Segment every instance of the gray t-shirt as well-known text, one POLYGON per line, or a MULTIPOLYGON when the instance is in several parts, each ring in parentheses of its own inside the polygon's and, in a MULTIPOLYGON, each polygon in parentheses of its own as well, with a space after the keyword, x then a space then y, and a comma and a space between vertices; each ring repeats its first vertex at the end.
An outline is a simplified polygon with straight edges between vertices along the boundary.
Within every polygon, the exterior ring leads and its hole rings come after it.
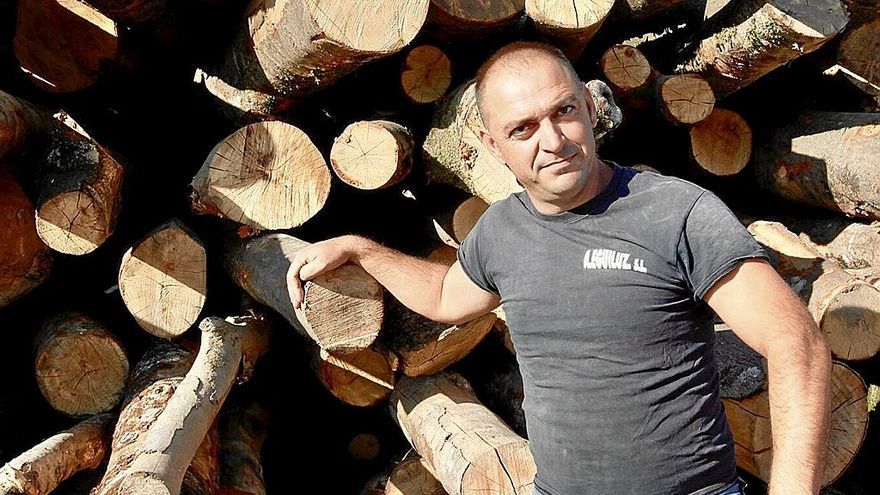
POLYGON ((718 197, 690 182, 649 172, 639 173, 613 164, 614 174, 606 190, 585 204, 553 217, 537 212, 524 191, 490 206, 461 246, 458 258, 465 272, 480 288, 500 294, 523 378, 525 397, 523 404, 531 448, 538 468, 536 488, 549 495, 684 494, 712 493, 736 480, 733 442, 719 397, 711 311, 701 298, 715 282, 745 259, 767 255, 718 197))

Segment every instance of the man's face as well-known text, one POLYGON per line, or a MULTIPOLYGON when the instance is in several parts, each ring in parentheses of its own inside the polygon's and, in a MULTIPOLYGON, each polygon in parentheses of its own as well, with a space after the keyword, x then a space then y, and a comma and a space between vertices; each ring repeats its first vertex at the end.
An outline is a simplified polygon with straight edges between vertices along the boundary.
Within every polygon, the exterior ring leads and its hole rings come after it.
POLYGON ((576 197, 584 191, 592 168, 595 146, 593 131, 596 115, 594 105, 586 87, 579 81, 575 80, 557 60, 545 55, 537 55, 527 69, 502 68, 493 74, 487 83, 483 97, 486 132, 480 132, 480 139, 498 159, 507 165, 535 202, 557 204, 576 197))

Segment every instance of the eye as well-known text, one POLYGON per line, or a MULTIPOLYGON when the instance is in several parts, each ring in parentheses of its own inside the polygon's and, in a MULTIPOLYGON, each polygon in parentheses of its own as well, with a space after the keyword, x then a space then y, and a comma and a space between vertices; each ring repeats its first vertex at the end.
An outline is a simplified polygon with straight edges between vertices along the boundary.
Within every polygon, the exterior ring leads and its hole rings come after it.
POLYGON ((561 115, 566 115, 572 113, 577 109, 574 105, 568 104, 569 105, 565 105, 560 108, 558 113, 561 115))
POLYGON ((519 138, 527 136, 530 128, 527 124, 522 124, 512 129, 509 134, 510 137, 519 138))

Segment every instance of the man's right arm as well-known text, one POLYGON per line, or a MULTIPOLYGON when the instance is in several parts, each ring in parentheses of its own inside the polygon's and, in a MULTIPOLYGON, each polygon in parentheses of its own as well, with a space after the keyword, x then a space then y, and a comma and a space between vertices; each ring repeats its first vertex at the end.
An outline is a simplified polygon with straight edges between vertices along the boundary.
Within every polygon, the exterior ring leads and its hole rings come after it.
POLYGON ((303 296, 302 283, 348 262, 359 265, 408 308, 432 320, 453 324, 464 323, 487 313, 499 305, 500 299, 498 295, 481 289, 466 275, 457 261, 452 267, 404 254, 362 237, 354 236, 342 236, 313 244, 298 251, 294 256, 287 274, 287 285, 294 308, 300 306, 303 296))

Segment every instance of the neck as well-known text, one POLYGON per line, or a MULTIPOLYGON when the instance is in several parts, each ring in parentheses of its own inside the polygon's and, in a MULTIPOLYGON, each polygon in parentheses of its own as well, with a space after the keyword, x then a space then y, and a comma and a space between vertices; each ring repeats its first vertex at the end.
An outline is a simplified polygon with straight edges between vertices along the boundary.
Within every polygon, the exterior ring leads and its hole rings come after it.
POLYGON ((535 198, 530 197, 535 208, 539 213, 546 215, 556 215, 580 206, 596 197, 608 186, 613 174, 612 168, 599 159, 595 154, 593 160, 586 183, 583 189, 575 195, 570 197, 564 198, 560 197, 549 201, 536 201, 535 198))

